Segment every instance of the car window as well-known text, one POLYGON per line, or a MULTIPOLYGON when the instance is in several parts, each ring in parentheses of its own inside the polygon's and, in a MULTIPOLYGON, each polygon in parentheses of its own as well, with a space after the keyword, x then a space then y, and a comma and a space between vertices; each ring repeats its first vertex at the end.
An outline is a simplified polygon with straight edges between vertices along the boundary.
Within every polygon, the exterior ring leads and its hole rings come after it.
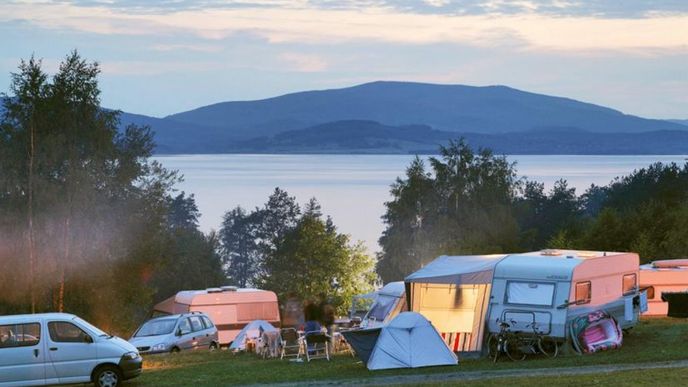
POLYGON ((139 330, 135 333, 135 337, 153 336, 171 334, 176 324, 176 319, 167 319, 158 319, 152 320, 147 322, 139 328, 139 330))
POLYGON ((0 325, 0 349, 5 348, 28 346, 33 346, 40 343, 40 323, 29 323, 27 324, 0 325))
POLYGON ((214 326, 212 322, 208 317, 203 316, 201 317, 204 323, 206 328, 213 328, 214 326))
POLYGON ((188 318, 184 318, 180 321, 179 325, 179 329, 183 335, 191 332, 191 326, 189 322, 188 318))
POLYGON ((191 325, 191 327, 194 332, 199 331, 204 329, 204 326, 199 316, 194 316, 189 318, 191 325))
POLYGON ((91 337, 79 327, 69 322, 57 321, 53 322, 48 322, 48 328, 50 337, 53 342, 78 343, 82 343, 87 342, 87 338, 91 337))

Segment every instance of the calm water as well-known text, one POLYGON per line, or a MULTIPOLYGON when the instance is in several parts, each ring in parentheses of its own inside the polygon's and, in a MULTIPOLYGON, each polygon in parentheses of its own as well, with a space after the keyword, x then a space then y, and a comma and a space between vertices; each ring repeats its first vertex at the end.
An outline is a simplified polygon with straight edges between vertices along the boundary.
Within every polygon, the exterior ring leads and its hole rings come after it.
MULTIPOLYGON (((181 190, 194 194, 202 216, 199 223, 204 231, 219 228, 224 212, 239 205, 249 209, 264 204, 274 188, 278 186, 286 190, 303 204, 314 195, 321 203, 324 213, 332 216, 340 231, 350 234, 354 239, 364 241, 371 251, 380 250, 376 242, 384 228, 380 218, 384 211, 383 203, 389 199, 389 186, 397 176, 402 175, 413 156, 409 155, 180 155, 155 157, 167 168, 179 170, 186 180, 177 187, 181 190)), ((531 155, 527 156, 510 156, 510 160, 517 161, 518 172, 532 180, 543 181, 548 190, 556 180, 563 178, 581 194, 591 184, 605 185, 615 177, 623 175, 657 161, 683 163, 686 156, 609 156, 531 155)))

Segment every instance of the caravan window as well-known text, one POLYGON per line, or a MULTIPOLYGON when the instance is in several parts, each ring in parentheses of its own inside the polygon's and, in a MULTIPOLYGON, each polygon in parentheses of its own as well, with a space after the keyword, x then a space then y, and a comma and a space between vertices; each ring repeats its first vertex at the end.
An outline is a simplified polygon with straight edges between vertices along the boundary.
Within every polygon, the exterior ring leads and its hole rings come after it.
POLYGON ((635 273, 631 274, 627 274, 623 276, 623 294, 626 295, 634 293, 637 287, 636 284, 636 278, 637 278, 635 273))
POLYGON ((655 290, 654 286, 650 286, 645 289, 646 290, 647 298, 650 299, 654 299, 655 297, 655 290))
POLYGON ((584 282, 580 282, 576 283, 575 294, 576 297, 575 302, 577 304, 585 304, 590 303, 591 299, 591 281, 586 281, 584 282))
POLYGON ((555 285, 552 283, 523 282, 509 281, 507 283, 506 302, 510 304, 534 305, 541 306, 551 306, 553 303, 555 285))

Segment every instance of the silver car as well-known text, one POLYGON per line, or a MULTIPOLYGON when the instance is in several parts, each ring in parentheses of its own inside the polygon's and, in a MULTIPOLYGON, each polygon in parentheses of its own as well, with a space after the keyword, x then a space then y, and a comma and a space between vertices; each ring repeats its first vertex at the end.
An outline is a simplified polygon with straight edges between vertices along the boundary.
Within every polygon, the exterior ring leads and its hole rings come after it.
POLYGON ((206 314, 198 312, 191 313, 163 316, 149 320, 140 326, 129 341, 138 349, 141 354, 147 354, 171 352, 178 352, 183 350, 202 349, 218 349, 218 330, 206 314))

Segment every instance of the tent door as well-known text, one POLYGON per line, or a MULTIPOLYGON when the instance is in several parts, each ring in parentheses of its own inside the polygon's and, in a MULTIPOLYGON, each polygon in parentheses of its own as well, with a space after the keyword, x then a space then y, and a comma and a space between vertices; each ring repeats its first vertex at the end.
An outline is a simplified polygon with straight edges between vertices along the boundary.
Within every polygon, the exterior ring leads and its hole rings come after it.
POLYGON ((552 328, 552 314, 548 311, 537 311, 513 309, 508 309, 503 311, 501 320, 511 324, 510 331, 533 332, 533 328, 534 326, 538 333, 545 335, 550 335, 552 328))

